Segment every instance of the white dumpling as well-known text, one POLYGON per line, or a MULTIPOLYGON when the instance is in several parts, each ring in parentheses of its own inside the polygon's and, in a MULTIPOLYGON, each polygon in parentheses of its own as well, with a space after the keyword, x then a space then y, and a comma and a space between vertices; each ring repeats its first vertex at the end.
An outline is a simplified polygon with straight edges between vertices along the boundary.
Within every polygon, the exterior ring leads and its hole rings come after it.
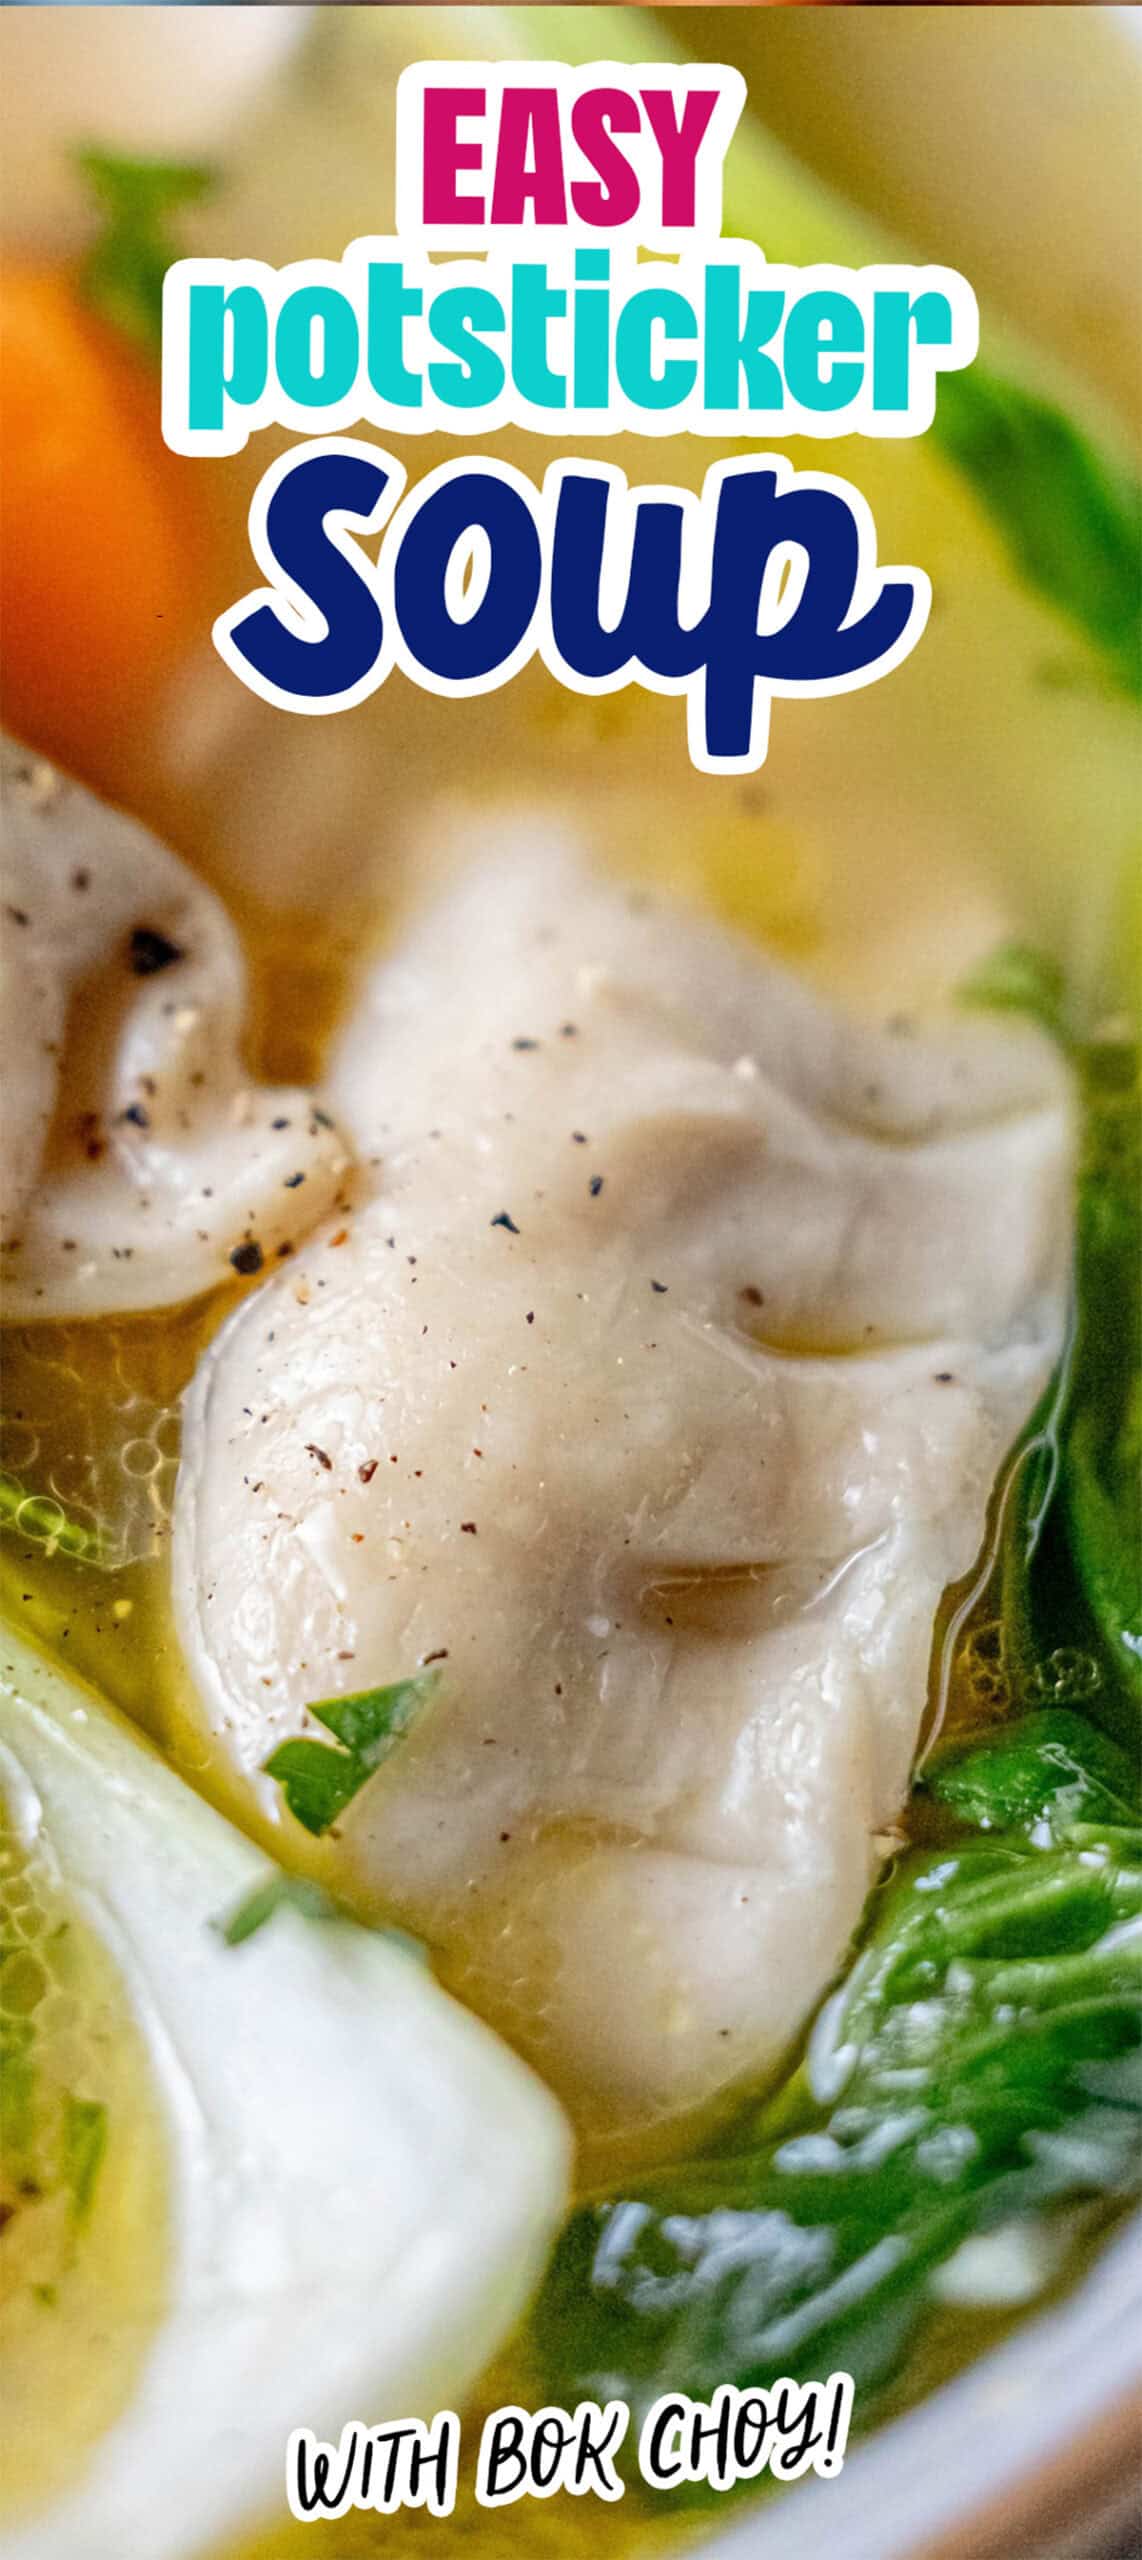
POLYGON ((293 1824, 260 1764, 281 1738, 308 1729, 305 1704, 438 1665, 440 1684, 410 1732, 340 1818, 331 1856, 344 1891, 381 1900, 433 1939, 456 1983, 523 2045, 595 2134, 677 2115, 776 2061, 839 1962, 909 1780, 939 1599, 980 1550, 992 1481, 1061 1348, 1069 1253, 1070 1111, 1065 1071, 1035 1029, 963 1016, 931 1038, 903 1019, 875 1031, 846 1022, 748 945, 694 915, 597 885, 568 864, 514 858, 506 845, 377 969, 335 1057, 329 1097, 365 1162, 366 1198, 343 1235, 326 1233, 231 1319, 200 1367, 187 1412, 173 1546, 179 1625, 207 1717, 262 1810, 293 1824))
POLYGON ((155 837, 21 749, 3 746, 3 929, 0 935, 0 1202, 5 1312, 12 1318, 97 1315, 179 1303, 232 1276, 230 1257, 248 1270, 297 1240, 330 1208, 348 1167, 347 1151, 331 1122, 302 1091, 251 1084, 240 1060, 246 978, 238 938, 219 901, 155 837))

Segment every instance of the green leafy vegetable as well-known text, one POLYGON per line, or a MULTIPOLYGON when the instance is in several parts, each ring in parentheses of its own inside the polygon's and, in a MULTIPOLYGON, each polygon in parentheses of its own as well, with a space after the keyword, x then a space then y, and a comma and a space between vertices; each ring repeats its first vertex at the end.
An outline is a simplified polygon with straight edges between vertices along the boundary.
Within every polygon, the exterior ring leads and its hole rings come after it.
POLYGON ((1142 501, 1136 479, 1110 461, 1056 404, 977 364, 965 371, 942 375, 932 436, 966 477, 1007 542, 1019 569, 1047 601, 1069 617, 1100 650, 1120 687, 1136 698, 1142 689, 1142 647, 1138 611, 1139 566, 1142 555, 1142 501))
POLYGON ((316 1837, 327 1831, 419 1715, 438 1682, 439 1674, 431 1671, 394 1684, 313 1705, 308 1711, 344 1745, 341 1751, 304 1736, 282 1743, 264 1764, 266 1772, 280 1782, 291 1813, 316 1837))
POLYGON ((163 281, 167 268, 181 253, 170 229, 171 218, 184 206, 201 201, 215 184, 214 172, 203 165, 124 155, 87 146, 76 153, 77 164, 95 192, 103 217, 103 228, 83 267, 81 282, 86 301, 154 357, 160 352, 163 281))
POLYGON ((1140 2177, 1138 2043, 1142 2026, 1142 1833, 1126 1829, 1041 1849, 1013 1839, 910 1859, 883 1896, 880 1917, 846 1983, 819 2022, 806 2065, 751 2125, 734 2152, 659 2174, 573 2216, 563 2235, 535 2318, 545 2386, 565 2395, 627 2396, 640 2412, 667 2388, 706 2398, 721 2381, 763 2387, 783 2375, 852 2371, 863 2400, 894 2371, 930 2299, 930 2278, 967 2237, 1067 2197, 1123 2195, 1140 2177))
MULTIPOLYGON (((1136 1752, 1142 1733, 1142 1095, 1137 1047, 1127 1039, 1109 1037, 1070 1046, 1083 1110, 1077 1212, 1075 1319, 1066 1355, 1013 1460, 1003 1497, 999 1551, 1005 1665, 1019 1706, 1090 1699, 1093 1714, 1136 1752)), ((1044 989, 1055 1006, 1055 982, 1007 965, 1002 952, 962 991, 967 1000, 1020 1005, 1046 1019, 1044 989)), ((1055 1026, 1061 1038, 1066 1007, 1060 992, 1055 1026)))
POLYGON ((100 1533, 73 1518, 54 1497, 39 1495, 22 1486, 16 1478, 6 1473, 0 1473, 0 1531, 8 1531, 32 1540, 50 1552, 60 1552, 84 1562, 94 1563, 102 1561, 105 1551, 100 1533))
POLYGON ((963 1821, 981 1830, 1028 1830, 1046 1826, 1056 1834, 1077 1823, 1128 1825, 1134 1818, 1133 1770, 1128 1756, 1080 1715, 1065 1709, 1046 1709, 1007 1725, 981 1744, 951 1746, 925 1767, 920 1784, 963 1821))
POLYGON ((1137 1712, 1142 1706, 1142 1100, 1138 1050, 1127 1042, 1107 1040, 1090 1044, 1081 1057, 1085 1110, 1078 1210, 1077 1273, 1078 1317, 1064 1435, 1063 1502, 1081 1585, 1119 1686, 1135 1712, 1127 1730, 1137 1739, 1137 1712))

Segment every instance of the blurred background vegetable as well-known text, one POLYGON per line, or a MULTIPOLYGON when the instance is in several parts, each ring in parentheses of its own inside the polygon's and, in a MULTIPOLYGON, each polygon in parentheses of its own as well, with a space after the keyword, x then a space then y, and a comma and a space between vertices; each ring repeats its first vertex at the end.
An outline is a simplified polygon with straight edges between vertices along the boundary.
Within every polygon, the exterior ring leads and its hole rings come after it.
POLYGON ((198 166, 113 156, 89 148, 75 155, 100 206, 102 226, 83 259, 59 264, 6 261, 0 271, 0 624, 0 711, 6 724, 81 773, 113 774, 123 738, 147 722, 173 664, 195 644, 206 608, 204 485, 167 451, 161 436, 158 368, 163 274, 176 249, 173 216, 207 192, 208 173, 198 166))
MULTIPOLYGON (((1139 940, 1122 885, 1138 870, 1134 733, 1122 683, 1133 645, 1121 599, 1133 570, 1124 438, 1130 411, 1101 356, 1133 345, 1137 297, 1122 249, 1141 58, 1113 12, 922 8, 891 19, 892 61, 877 52, 874 11, 682 10, 403 8, 219 12, 217 59, 196 9, 123 12, 96 68, 79 15, 0 13, 12 140, 0 178, 0 213, 8 243, 60 252, 92 236, 69 151, 85 131, 107 150, 210 151, 223 176, 212 200, 184 208, 178 235, 188 249, 273 259, 341 251, 349 237, 390 224, 394 79, 407 60, 490 55, 642 58, 702 45, 741 58, 751 101, 727 164, 727 223, 791 262, 929 253, 960 261, 984 293, 982 367, 941 402, 940 432, 903 447, 843 438, 829 452, 870 498, 884 559, 921 560, 934 579, 935 611, 915 660, 863 697, 783 706, 764 775, 749 793, 693 775, 664 706, 633 693, 609 705, 575 703, 541 672, 522 676, 501 701, 427 704, 395 677, 371 705, 330 723, 299 722, 244 697, 210 650, 206 609, 152 720, 105 758, 99 777, 193 853, 227 895, 249 895, 272 843, 275 911, 300 915, 360 896, 390 904, 436 858, 446 830, 424 820, 446 767, 471 814, 509 795, 588 826, 598 852, 705 897, 857 1004, 939 1000, 1004 931, 1032 932, 1067 968, 1082 1011, 1119 999, 1139 940), (1009 230, 1019 256, 981 261, 981 233, 1009 230), (1043 206, 1063 191, 1069 214, 1043 242, 1043 206), (786 65, 800 41, 813 44, 813 77, 786 65), (580 787, 585 753, 594 773, 589 810, 580 787), (939 113, 945 79, 959 113, 939 113)), ((274 446, 267 437, 234 463, 182 467, 191 502, 216 508, 228 555, 211 608, 242 592, 247 497, 274 446)), ((693 438, 610 444, 632 476, 694 481, 716 450, 693 438)), ((400 458, 417 474, 441 457, 433 439, 405 439, 400 458)), ((90 772, 103 747, 90 722, 71 755, 90 772)), ((535 438, 494 440, 534 470, 535 438)))

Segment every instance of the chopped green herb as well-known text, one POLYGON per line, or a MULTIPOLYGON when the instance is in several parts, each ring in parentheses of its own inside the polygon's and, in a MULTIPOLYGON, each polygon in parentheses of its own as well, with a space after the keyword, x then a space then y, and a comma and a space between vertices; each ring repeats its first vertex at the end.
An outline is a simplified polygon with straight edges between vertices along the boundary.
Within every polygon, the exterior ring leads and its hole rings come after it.
POLYGON ((184 206, 201 201, 215 184, 215 172, 202 165, 112 153, 87 146, 75 154, 77 165, 96 195, 103 217, 103 228, 83 267, 81 282, 85 300, 156 358, 160 351, 163 282, 167 268, 181 253, 170 231, 171 217, 184 206))
POLYGON ((63 2138, 65 2176, 72 2200, 75 2221, 83 2221, 89 2212, 106 2148, 108 2124, 107 2109, 102 2102, 79 2099, 69 2093, 64 2098, 63 2138))
POLYGON ((315 1837, 325 1833, 419 1715, 439 1680, 439 1673, 429 1672, 395 1684, 313 1704, 308 1711, 345 1746, 341 1751, 307 1737, 298 1737, 281 1744, 264 1764, 265 1771, 281 1783, 289 1810, 315 1837))
POLYGON ((0 1473, 0 1531, 7 1530, 40 1544, 50 1553, 61 1552, 81 1561, 95 1563, 102 1561, 105 1553, 104 1542, 98 1530, 86 1526, 72 1517, 54 1497, 37 1494, 22 1486, 17 1479, 6 1473, 0 1473))
POLYGON ((281 1783, 289 1810, 315 1837, 325 1833, 356 1794, 366 1775, 351 1756, 338 1754, 318 1742, 301 1737, 282 1744, 264 1764, 265 1771, 281 1783))
POLYGON ((291 1907, 310 1919, 337 1919, 345 1916, 342 1906, 315 1881, 294 1877, 275 1869, 239 1903, 229 1915, 213 1923, 228 1946, 238 1946, 255 1934, 283 1907, 291 1907))
MULTIPOLYGON (((274 1869, 227 1915, 212 1923, 228 1946, 238 1947, 262 1928, 281 1908, 292 1908, 308 1919, 361 1925, 349 1908, 314 1880, 292 1876, 279 1869, 274 1869)), ((428 1962, 423 1942, 398 1927, 386 1926, 370 1933, 380 1936, 420 1963, 428 1962)))
POLYGON ((1029 944, 1013 940, 999 945, 960 986, 959 997, 964 1004, 1028 1014, 1059 1040, 1065 1039, 1065 978, 1058 964, 1029 944))

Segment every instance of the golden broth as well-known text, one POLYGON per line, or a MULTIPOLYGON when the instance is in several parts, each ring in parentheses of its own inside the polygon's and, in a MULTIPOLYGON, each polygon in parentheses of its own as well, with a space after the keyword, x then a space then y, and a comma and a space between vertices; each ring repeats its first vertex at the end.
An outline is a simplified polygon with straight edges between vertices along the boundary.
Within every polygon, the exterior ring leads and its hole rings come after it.
POLYGON ((167 2200, 161 2120, 142 2043, 110 1955, 58 1881, 43 1842, 24 1837, 17 1779, 7 1802, 5 1755, 0 1750, 0 2369, 0 2519, 63 2489, 129 2398, 162 2311, 167 2269, 167 2200))

